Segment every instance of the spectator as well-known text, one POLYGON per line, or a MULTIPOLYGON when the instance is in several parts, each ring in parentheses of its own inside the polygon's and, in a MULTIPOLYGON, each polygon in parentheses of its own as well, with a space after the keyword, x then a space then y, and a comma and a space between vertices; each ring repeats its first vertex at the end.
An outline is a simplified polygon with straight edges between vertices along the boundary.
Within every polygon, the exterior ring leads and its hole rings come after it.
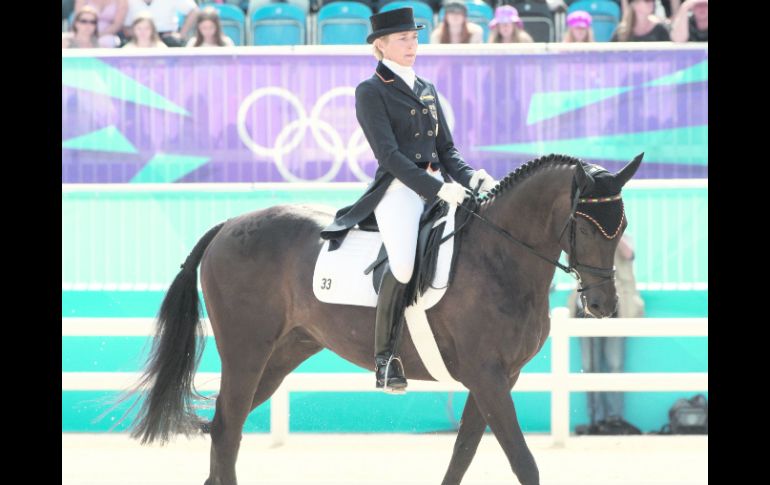
POLYGON ((189 39, 187 43, 187 47, 234 46, 234 42, 222 32, 222 28, 220 18, 217 10, 212 7, 206 7, 199 14, 195 31, 195 36, 189 39))
POLYGON ((672 23, 672 29, 671 36, 673 41, 678 42, 708 42, 708 0, 686 0, 681 6, 677 12, 672 23))
POLYGON ((62 49, 73 48, 92 48, 99 47, 98 40, 98 13, 93 7, 85 6, 75 14, 71 28, 71 32, 62 33, 62 49))
POLYGON ((573 12, 567 16, 566 22, 568 29, 563 38, 563 42, 567 43, 584 42, 595 42, 593 31, 591 27, 592 23, 592 17, 588 12, 579 10, 573 12))
POLYGON ((496 8, 494 18, 489 24, 490 30, 489 43, 508 43, 533 42, 532 38, 523 28, 523 22, 519 16, 517 10, 513 7, 509 5, 504 5, 496 8))
POLYGON ((128 13, 124 22, 124 32, 129 35, 127 27, 133 24, 135 18, 140 12, 149 11, 161 39, 168 47, 180 47, 184 45, 187 34, 196 23, 199 10, 194 0, 128 0, 128 13), (178 14, 186 15, 184 25, 179 29, 178 14))
POLYGON ((668 30, 662 20, 653 14, 655 4, 654 0, 622 0, 624 5, 623 12, 623 17, 612 36, 611 41, 616 42, 644 42, 667 41, 671 40, 668 30))
POLYGON ((98 22, 99 42, 100 46, 113 47, 120 45, 124 39, 121 39, 123 23, 128 9, 127 0, 76 0, 75 5, 75 10, 78 11, 83 7, 87 5, 92 7, 97 11, 98 17, 98 22))
MULTIPOLYGON (((639 434, 639 429, 623 420, 623 392, 589 392, 588 397, 590 420, 590 425, 581 430, 576 429, 577 434, 639 434)), ((644 303, 637 290, 633 269, 634 254, 631 239, 624 235, 618 245, 614 260, 616 271, 615 285, 618 296, 618 309, 612 318, 641 318, 644 314, 644 303)), ((625 353, 625 337, 581 337, 582 371, 587 372, 623 372, 625 353)), ((579 318, 590 318, 583 310, 581 300, 574 291, 568 300, 571 316, 579 318)))
POLYGON ((430 36, 431 43, 451 44, 464 43, 483 43, 483 29, 478 25, 467 20, 467 8, 463 2, 459 0, 451 0, 445 4, 445 14, 444 19, 436 28, 430 36))
POLYGON ((149 12, 144 12, 136 15, 131 26, 131 40, 122 47, 125 48, 165 48, 169 47, 161 40, 152 16, 149 12))

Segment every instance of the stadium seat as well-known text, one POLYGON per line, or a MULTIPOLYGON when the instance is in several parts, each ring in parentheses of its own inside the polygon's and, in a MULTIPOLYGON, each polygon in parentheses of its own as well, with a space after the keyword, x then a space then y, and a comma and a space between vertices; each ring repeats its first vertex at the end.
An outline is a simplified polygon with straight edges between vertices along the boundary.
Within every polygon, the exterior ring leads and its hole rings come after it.
POLYGON ((324 5, 319 11, 317 21, 318 43, 323 45, 358 44, 364 44, 368 35, 371 31, 369 18, 372 14, 372 10, 367 6, 361 3, 348 1, 340 1, 324 5))
POLYGON ((306 21, 305 14, 301 8, 287 3, 271 3, 258 8, 249 14, 249 45, 300 45, 305 44, 305 31, 306 21))
POLYGON ((272 3, 286 3, 294 5, 302 9, 307 16, 310 8, 310 0, 287 0, 282 2, 275 0, 249 0, 248 4, 247 15, 249 18, 253 11, 262 6, 272 3))
POLYGON ((525 31, 533 38, 534 42, 555 42, 556 30, 552 14, 547 4, 538 2, 528 1, 524 2, 516 2, 514 6, 517 10, 524 24, 525 31))

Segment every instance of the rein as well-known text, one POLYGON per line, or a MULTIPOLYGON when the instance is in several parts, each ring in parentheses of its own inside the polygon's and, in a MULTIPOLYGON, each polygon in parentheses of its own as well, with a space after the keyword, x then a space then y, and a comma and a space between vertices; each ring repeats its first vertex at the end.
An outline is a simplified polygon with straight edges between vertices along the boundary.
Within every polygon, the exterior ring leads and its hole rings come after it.
MULTIPOLYGON (((569 241, 570 250, 568 267, 557 261, 543 255, 529 245, 515 238, 508 232, 479 214, 473 209, 462 204, 458 205, 470 215, 451 233, 443 238, 439 245, 461 230, 465 226, 472 216, 482 221, 499 234, 508 240, 523 247, 536 256, 560 269, 575 278, 578 283, 578 292, 582 292, 610 283, 614 279, 615 268, 601 268, 578 263, 576 255, 576 237, 575 233, 576 225, 575 213, 578 203, 594 203, 609 202, 621 199, 619 194, 613 197, 595 198, 580 198, 580 188, 578 187, 574 195, 570 213, 558 238, 560 242, 566 229, 570 226, 569 241), (598 283, 584 287, 580 272, 588 273, 601 279, 598 283)), ((478 207, 478 193, 481 185, 481 181, 472 192, 472 198, 475 207, 478 207)))

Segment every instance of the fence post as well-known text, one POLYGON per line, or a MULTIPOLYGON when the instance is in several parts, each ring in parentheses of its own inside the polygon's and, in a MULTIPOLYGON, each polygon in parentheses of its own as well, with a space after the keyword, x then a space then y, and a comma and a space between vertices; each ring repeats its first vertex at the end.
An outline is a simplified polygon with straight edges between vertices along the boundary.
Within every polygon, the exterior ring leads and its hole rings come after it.
POLYGON ((568 386, 569 370, 569 334, 564 327, 569 316, 567 308, 558 308, 553 310, 551 317, 552 323, 550 336, 551 340, 551 370, 553 381, 553 385, 551 397, 551 430, 554 447, 563 447, 569 435, 569 423, 570 419, 569 404, 570 399, 568 386))
POLYGON ((282 445, 286 442, 289 432, 289 392, 285 380, 270 398, 270 433, 272 440, 273 447, 282 445))

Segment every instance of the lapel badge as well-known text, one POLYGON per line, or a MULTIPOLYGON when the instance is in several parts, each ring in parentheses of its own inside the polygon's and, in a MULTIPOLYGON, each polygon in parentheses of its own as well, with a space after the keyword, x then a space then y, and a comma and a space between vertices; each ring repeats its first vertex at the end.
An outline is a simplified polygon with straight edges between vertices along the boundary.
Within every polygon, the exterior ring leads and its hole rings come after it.
POLYGON ((434 119, 434 120, 438 121, 438 118, 436 104, 434 103, 432 103, 428 105, 428 106, 430 110, 431 114, 434 119))

